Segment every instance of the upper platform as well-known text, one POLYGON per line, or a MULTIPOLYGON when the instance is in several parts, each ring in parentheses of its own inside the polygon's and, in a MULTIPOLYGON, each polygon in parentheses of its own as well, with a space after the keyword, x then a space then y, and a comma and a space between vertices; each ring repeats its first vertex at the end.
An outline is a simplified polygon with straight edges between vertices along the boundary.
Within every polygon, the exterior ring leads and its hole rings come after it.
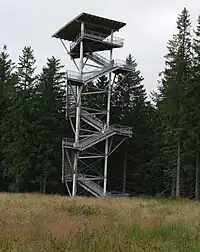
POLYGON ((107 36, 110 36, 112 31, 114 32, 119 30, 126 25, 126 23, 113 20, 93 15, 86 13, 82 13, 76 17, 71 21, 64 26, 53 35, 53 37, 63 39, 63 40, 74 41, 79 33, 80 33, 81 27, 81 22, 84 22, 85 29, 91 31, 99 33, 104 34, 107 36))

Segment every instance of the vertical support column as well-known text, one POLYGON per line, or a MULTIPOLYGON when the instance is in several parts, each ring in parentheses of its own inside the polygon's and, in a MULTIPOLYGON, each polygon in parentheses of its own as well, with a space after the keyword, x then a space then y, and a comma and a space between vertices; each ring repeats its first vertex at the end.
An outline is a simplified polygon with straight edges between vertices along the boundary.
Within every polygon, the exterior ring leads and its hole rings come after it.
MULTIPOLYGON (((103 190, 103 194, 104 198, 106 196, 107 188, 107 179, 108 161, 108 153, 109 141, 110 140, 106 139, 105 144, 105 151, 104 168, 104 179, 103 190)), ((109 73, 109 81, 108 90, 107 107, 107 112, 106 125, 106 129, 108 129, 110 124, 110 111, 111 93, 112 75, 113 74, 109 73)), ((110 62, 112 61, 113 57, 113 49, 111 49, 110 52, 110 62)), ((113 42, 113 31, 111 31, 111 42, 113 42)))
POLYGON ((65 167, 65 152, 63 143, 63 139, 62 142, 62 183, 64 183, 65 179, 64 181, 65 167))
MULTIPOLYGON (((81 104, 81 100, 82 86, 77 86, 77 92, 76 111, 76 120, 75 139, 75 145, 79 142, 80 126, 80 122, 81 104)), ((74 164, 73 179, 72 192, 72 196, 75 196, 77 191, 77 169, 78 165, 79 151, 77 151, 74 156, 74 164)), ((82 77, 83 67, 83 54, 84 56, 83 47, 83 42, 81 39, 80 46, 80 54, 79 69, 80 77, 82 77)), ((84 22, 82 22, 81 25, 81 34, 85 33, 84 32, 84 22)))

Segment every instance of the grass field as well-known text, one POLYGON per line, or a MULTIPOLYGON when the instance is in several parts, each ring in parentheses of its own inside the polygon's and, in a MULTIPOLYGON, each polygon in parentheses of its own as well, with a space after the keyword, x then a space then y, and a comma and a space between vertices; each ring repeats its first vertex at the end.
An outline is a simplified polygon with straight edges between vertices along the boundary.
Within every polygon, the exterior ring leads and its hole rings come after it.
POLYGON ((134 251, 138 252, 167 251, 196 252, 200 251, 200 204, 187 200, 170 200, 164 199, 160 200, 148 199, 106 199, 84 198, 72 198, 56 196, 43 196, 35 194, 2 194, 0 196, 0 251, 25 252, 33 251, 38 252, 43 251, 54 252, 76 251, 93 252, 134 251))

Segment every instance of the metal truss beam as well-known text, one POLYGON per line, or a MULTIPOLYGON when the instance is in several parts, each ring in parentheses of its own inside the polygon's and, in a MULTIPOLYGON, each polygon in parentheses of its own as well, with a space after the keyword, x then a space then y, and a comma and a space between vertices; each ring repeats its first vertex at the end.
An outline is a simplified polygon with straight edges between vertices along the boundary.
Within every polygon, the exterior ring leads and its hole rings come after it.
POLYGON ((119 144, 117 144, 117 145, 111 152, 110 150, 109 157, 122 143, 128 138, 123 138, 125 139, 121 140, 119 144))
POLYGON ((71 59, 72 60, 76 67, 79 72, 79 67, 77 65, 75 61, 71 56, 69 50, 68 50, 66 45, 65 44, 61 38, 60 40, 63 46, 67 52, 68 56, 69 54, 71 59))
POLYGON ((92 159, 103 158, 105 156, 83 156, 79 157, 79 159, 92 159))

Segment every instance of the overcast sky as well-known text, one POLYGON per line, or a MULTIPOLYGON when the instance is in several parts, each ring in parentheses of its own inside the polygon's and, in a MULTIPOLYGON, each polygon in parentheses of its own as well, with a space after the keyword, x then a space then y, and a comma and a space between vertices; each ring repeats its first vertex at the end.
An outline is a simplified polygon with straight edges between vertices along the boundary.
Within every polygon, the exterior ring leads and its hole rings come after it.
POLYGON ((116 35, 125 38, 125 46, 121 49, 117 49, 114 53, 116 59, 125 59, 130 52, 138 62, 138 67, 144 78, 144 85, 148 92, 157 89, 157 85, 158 73, 163 69, 164 65, 163 57, 166 52, 166 44, 176 30, 176 24, 177 16, 185 6, 191 13, 193 26, 195 27, 197 18, 200 13, 200 0, 194 0, 126 0, 122 1, 118 0, 45 0, 0 0, 0 43, 7 45, 13 60, 17 60, 18 56, 25 45, 31 45, 34 50, 37 61, 37 65, 40 69, 42 65, 44 65, 47 57, 54 56, 60 58, 63 64, 67 64, 67 68, 71 68, 72 65, 59 40, 50 37, 63 25, 82 12, 86 12, 125 22, 128 24, 116 35))

